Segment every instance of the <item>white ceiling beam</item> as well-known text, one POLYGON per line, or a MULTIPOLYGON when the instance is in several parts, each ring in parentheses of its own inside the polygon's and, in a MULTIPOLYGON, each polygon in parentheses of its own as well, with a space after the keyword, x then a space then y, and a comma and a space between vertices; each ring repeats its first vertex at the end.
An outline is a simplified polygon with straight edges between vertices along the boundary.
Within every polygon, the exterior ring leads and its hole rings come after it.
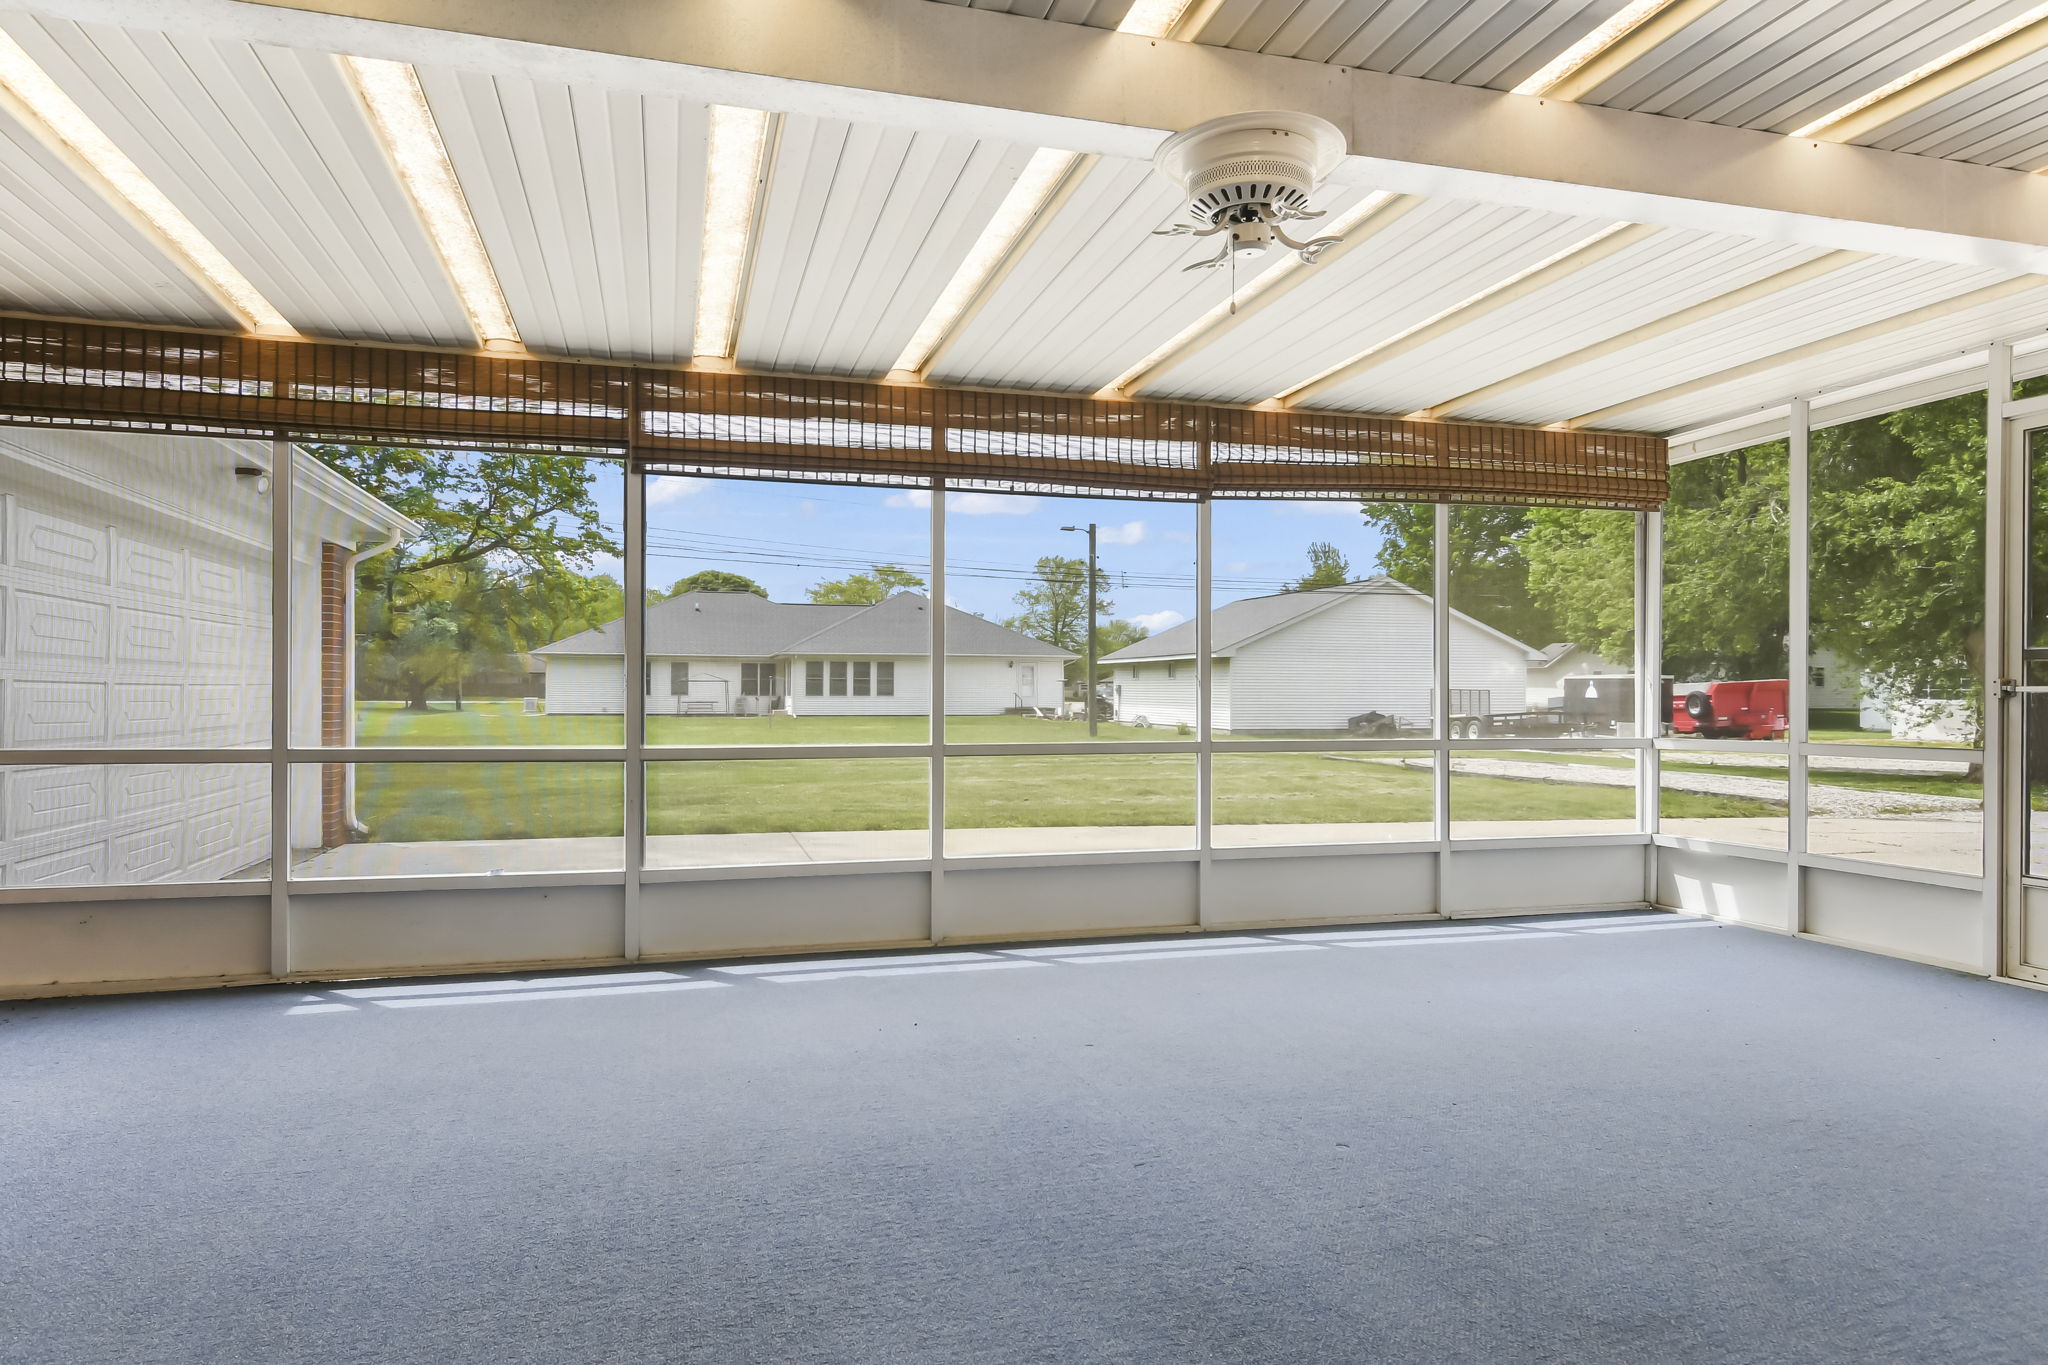
POLYGON ((920 128, 1121 157, 1149 157, 1163 134, 1245 108, 1282 107, 1329 118, 1345 131, 1354 152, 1332 178, 1375 188, 2014 270, 2048 270, 2048 176, 1418 79, 914 0, 690 0, 621 0, 598 7, 547 0, 180 0, 14 0, 14 8, 69 19, 255 41, 677 95, 688 99, 920 128))
POLYGON ((1567 430, 1611 424, 1616 419, 1665 402, 1718 387, 1883 336, 1925 322, 1936 322, 1962 310, 2048 287, 2048 276, 2022 276, 1918 308, 1649 393, 1638 395, 1557 424, 1567 430))
POLYGON ((1791 288, 1869 258, 1865 253, 1835 251, 1657 318, 1412 414, 1419 419, 1443 419, 1512 391, 1539 382, 1791 288))

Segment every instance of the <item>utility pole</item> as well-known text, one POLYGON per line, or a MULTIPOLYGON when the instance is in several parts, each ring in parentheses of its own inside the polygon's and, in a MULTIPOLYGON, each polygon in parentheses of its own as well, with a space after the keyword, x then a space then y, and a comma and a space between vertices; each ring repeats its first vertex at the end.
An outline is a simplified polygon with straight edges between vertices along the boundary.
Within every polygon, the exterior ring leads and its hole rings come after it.
POLYGON ((1084 527, 1066 526, 1060 529, 1069 532, 1085 531, 1088 537, 1086 595, 1086 690, 1084 694, 1084 705, 1090 739, 1098 736, 1097 677, 1097 524, 1091 522, 1084 527))

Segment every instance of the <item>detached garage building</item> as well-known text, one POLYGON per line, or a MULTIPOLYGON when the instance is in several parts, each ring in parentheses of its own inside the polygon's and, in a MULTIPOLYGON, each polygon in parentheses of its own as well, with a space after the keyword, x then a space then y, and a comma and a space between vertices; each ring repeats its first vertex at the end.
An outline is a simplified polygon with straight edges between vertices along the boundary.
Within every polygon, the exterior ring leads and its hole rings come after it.
MULTIPOLYGON (((1214 728, 1241 734, 1342 730, 1353 716, 1376 711, 1396 718, 1404 727, 1427 727, 1431 719, 1432 605, 1430 598, 1386 576, 1336 586, 1239 600, 1214 608, 1211 690, 1214 728)), ((1146 726, 1196 724, 1196 625, 1188 621, 1106 656, 1117 720, 1146 726)), ((1451 683, 1453 712, 1476 714, 1520 710, 1526 705, 1530 668, 1542 664, 1545 654, 1460 612, 1451 611, 1451 683)))
MULTIPOLYGON (((0 744, 17 751, 100 749, 254 749, 251 763, 11 766, 0 773, 0 887, 201 881, 232 877, 268 858, 272 666, 270 441, 14 428, 0 440, 0 744)), ((350 554, 386 549, 416 529, 409 520, 311 459, 297 460, 293 494, 294 674, 305 680, 291 728, 300 741, 344 742, 352 704, 350 554)), ((347 767, 330 763, 293 803, 290 842, 299 849, 348 841, 347 767)))
MULTIPOLYGON (((778 710, 797 715, 921 715, 929 713, 930 601, 920 593, 899 593, 873 605, 777 603, 752 593, 693 591, 654 603, 646 609, 644 682, 648 715, 759 715, 778 710)), ((959 609, 948 608, 946 711, 958 715, 990 715, 1060 707, 1067 652, 959 609)), ((545 663, 547 711, 551 714, 623 714, 623 677, 624 621, 616 620, 536 650, 545 663)))

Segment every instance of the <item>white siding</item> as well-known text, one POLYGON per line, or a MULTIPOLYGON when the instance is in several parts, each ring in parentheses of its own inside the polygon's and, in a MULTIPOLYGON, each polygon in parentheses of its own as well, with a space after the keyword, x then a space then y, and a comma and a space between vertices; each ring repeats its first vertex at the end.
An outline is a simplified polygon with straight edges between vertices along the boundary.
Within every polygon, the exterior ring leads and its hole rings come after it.
POLYGON ((624 695, 621 660, 616 656, 584 656, 546 655, 544 683, 545 710, 549 714, 624 714, 624 695))
POLYGON ((741 696, 742 662, 738 659, 684 659, 656 655, 649 660, 651 668, 645 704, 648 715, 701 714, 734 714, 736 704, 741 696), (679 667, 688 669, 688 692, 679 696, 673 692, 674 670, 679 667))
POLYGON ((1432 637, 1430 602, 1410 594, 1390 590, 1358 593, 1341 598, 1336 605, 1241 647, 1233 658, 1232 721, 1240 732, 1342 729, 1351 717, 1372 710, 1395 716, 1408 725, 1426 725, 1431 715, 1432 637))
POLYGON ((1056 709, 1064 704, 1064 660, 1056 658, 1015 659, 975 656, 952 656, 948 662, 946 709, 950 715, 996 715, 1021 706, 1056 709))
MULTIPOLYGON (((953 714, 997 714, 1018 705, 1058 707, 1062 694, 1062 661, 954 656, 948 676, 948 711, 953 714), (1035 688, 1020 690, 1020 680, 1023 668, 1035 669, 1035 688)), ((787 708, 794 715, 924 715, 929 713, 929 677, 924 657, 894 657, 894 696, 812 696, 806 694, 806 656, 778 660, 787 708)), ((545 655, 545 707, 550 714, 619 714, 623 709, 623 684, 617 657, 545 655)), ((740 691, 742 660, 690 659, 691 702, 710 701, 722 710, 740 691)), ((676 700, 668 691, 670 658, 658 655, 648 707, 654 715, 671 708, 676 700)), ((837 661, 854 662, 842 654, 837 661)))
MULTIPOLYGON (((1431 606, 1426 600, 1392 591, 1360 593, 1241 647, 1230 659, 1217 659, 1211 681, 1216 730, 1245 733, 1340 730, 1356 715, 1377 710, 1416 727, 1428 725, 1432 709, 1431 606)), ((1452 688, 1486 690, 1496 711, 1520 710, 1527 682, 1527 656, 1509 641, 1467 621, 1452 620, 1452 688)), ((1194 723, 1195 683, 1192 661, 1180 661, 1171 680, 1163 660, 1136 665, 1116 665, 1119 719, 1133 721, 1142 716, 1154 724, 1194 723)))
MULTIPOLYGON (((929 711, 929 679, 927 661, 922 657, 888 659, 894 666, 894 694, 888 697, 872 695, 862 696, 852 695, 852 658, 838 655, 836 661, 848 664, 848 695, 829 696, 831 659, 820 660, 828 665, 826 687, 829 695, 808 695, 806 678, 808 658, 794 658, 786 664, 791 685, 789 706, 792 713, 798 715, 926 715, 929 711)), ((876 659, 861 660, 873 664, 876 659)))
MULTIPOLYGON (((1197 724, 1195 661, 1190 659, 1170 663, 1159 661, 1115 666, 1116 719, 1122 723, 1172 727, 1197 724)), ((1212 692, 1218 676, 1227 677, 1228 660, 1218 660, 1212 671, 1212 692)), ((1216 722, 1220 729, 1224 724, 1229 711, 1225 702, 1216 722)))
POLYGON ((1484 712, 1492 714, 1512 713, 1526 709, 1529 684, 1527 654, 1503 638, 1469 622, 1453 618, 1451 625, 1451 690, 1485 693, 1484 712))

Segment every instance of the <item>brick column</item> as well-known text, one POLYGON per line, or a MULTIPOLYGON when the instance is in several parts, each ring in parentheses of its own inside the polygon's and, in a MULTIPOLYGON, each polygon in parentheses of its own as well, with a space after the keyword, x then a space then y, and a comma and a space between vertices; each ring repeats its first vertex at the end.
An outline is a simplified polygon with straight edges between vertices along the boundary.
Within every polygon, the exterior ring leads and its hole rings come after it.
MULTIPOLYGON (((331 543, 321 544, 319 608, 320 742, 323 746, 343 746, 349 741, 348 653, 351 643, 348 618, 347 547, 331 543)), ((322 764, 321 797, 321 846, 331 848, 350 842, 346 794, 346 764, 322 764)))

